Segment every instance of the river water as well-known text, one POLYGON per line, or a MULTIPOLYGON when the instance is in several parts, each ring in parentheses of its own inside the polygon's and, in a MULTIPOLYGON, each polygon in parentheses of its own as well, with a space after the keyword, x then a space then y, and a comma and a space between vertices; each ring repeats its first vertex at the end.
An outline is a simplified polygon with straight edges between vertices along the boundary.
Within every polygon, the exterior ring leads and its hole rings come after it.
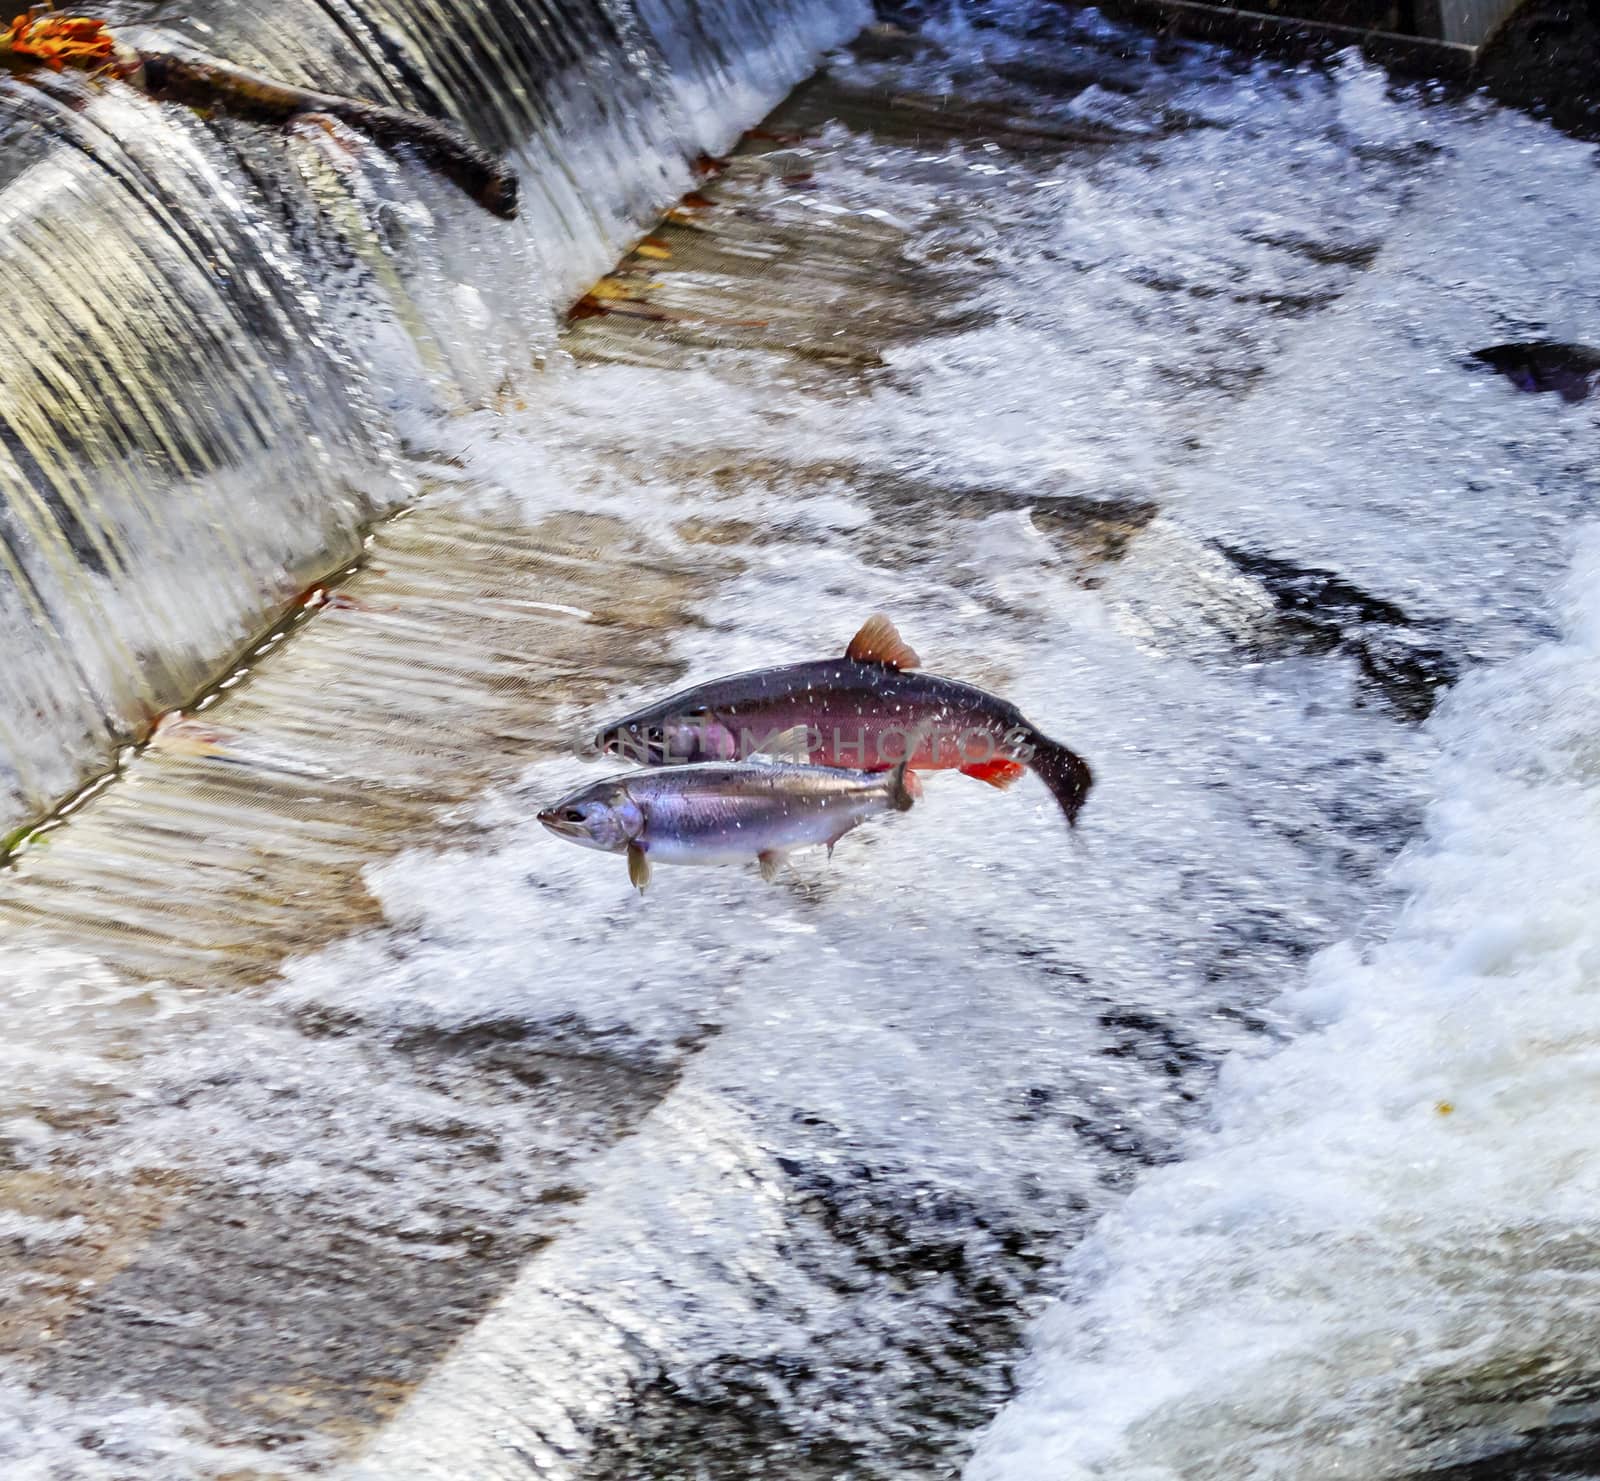
MULTIPOLYGON (((1600 678, 1594 410, 1516 389, 1469 358, 1487 343, 1600 338, 1600 288, 1585 263, 1600 217, 1594 150, 1493 106, 1396 86, 1354 57, 1299 70, 1153 41, 1055 6, 1008 3, 876 32, 780 114, 782 178, 729 176, 730 202, 804 253, 877 254, 865 288, 826 307, 808 354, 746 339, 647 356, 596 320, 510 378, 495 410, 398 409, 404 441, 457 472, 428 502, 510 528, 578 509, 705 568, 648 655, 696 678, 836 652, 871 611, 889 612, 931 669, 991 686, 1092 761, 1099 781, 1075 835, 1035 780, 1001 794, 954 775, 929 778, 924 803, 765 884, 754 871, 662 869, 640 899, 619 860, 564 846, 532 814, 601 763, 546 753, 457 809, 450 833, 368 869, 380 923, 291 958, 265 987, 215 1000, 172 994, 138 1051, 74 1060, 96 1115, 16 1115, 13 1156, 26 1172, 210 1183, 256 1213, 218 1246, 318 1223, 344 1230, 383 1278, 464 1302, 450 1274, 499 1239, 515 1256, 424 1379, 352 1431, 263 1409, 235 1368, 287 1344, 353 1345, 355 1366, 390 1363, 407 1329, 319 1324, 348 1287, 315 1267, 288 1301, 191 1293, 212 1246, 175 1238, 166 1289, 65 1328, 73 1353, 12 1363, 0 1447, 18 1477, 271 1475, 668 1477, 1287 1478, 1505 1475, 1552 1476, 1593 1392, 1596 1157, 1587 1134, 1599 952, 1595 724, 1600 678), (163 1321, 218 1357, 179 1374, 117 1332, 163 1321), (567 1065, 571 1100, 520 1099, 518 1057, 567 1065), (536 1170, 561 1160, 556 1223, 529 1223, 536 1170), (907 124, 894 97, 948 113, 949 128, 907 124)), ((13 1077, 51 1098, 49 992, 81 992, 94 963, 38 944, 3 965, 21 1015, 13 1077)), ((662 265, 666 292, 731 294, 737 276, 662 265)), ((36 1222, 13 1233, 45 1250, 73 1231, 36 1222)), ((576 740, 608 707, 573 704, 564 721, 576 740)), ((653 671, 614 696, 624 711, 660 687, 653 671)))

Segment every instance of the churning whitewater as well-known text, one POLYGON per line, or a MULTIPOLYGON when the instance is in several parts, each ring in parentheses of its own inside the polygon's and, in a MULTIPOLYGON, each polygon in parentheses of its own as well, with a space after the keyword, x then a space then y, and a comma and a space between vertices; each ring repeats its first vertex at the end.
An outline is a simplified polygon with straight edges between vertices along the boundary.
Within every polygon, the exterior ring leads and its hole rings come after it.
MULTIPOLYGON (((1295 68, 1121 30, 1088 11, 1019 2, 870 27, 707 177, 617 133, 608 107, 520 163, 559 260, 535 232, 510 254, 424 184, 362 166, 396 233, 426 334, 385 309, 369 277, 287 261, 383 414, 369 445, 327 411, 307 458, 424 492, 410 516, 375 529, 361 573, 206 708, 204 745, 151 750, 22 862, 22 924, 70 884, 75 908, 164 868, 181 931, 150 905, 98 946, 19 924, 0 970, 8 1086, 0 1458, 20 1476, 499 1478, 1133 1480, 1407 1475, 1541 1445, 1566 1411, 1519 1394, 1530 1372, 1592 1383, 1594 1168, 1577 1097, 1590 1071, 1596 937, 1597 433, 1592 403, 1521 390, 1473 352, 1525 340, 1600 342, 1594 149, 1481 102, 1400 86, 1355 57, 1295 68), (1074 831, 1047 787, 924 774, 916 805, 782 871, 685 869, 641 898, 620 862, 572 847, 543 824, 618 769, 587 742, 686 687, 837 655, 871 612, 885 612, 928 667, 1004 699, 1093 766, 1095 789, 1074 831), (73 873, 97 817, 155 816, 162 841, 227 831, 266 776, 293 805, 277 843, 314 859, 291 891, 206 899, 277 856, 185 869, 106 847, 73 873), (662 182, 693 193, 626 267, 591 287, 662 182), (550 307, 589 287, 584 314, 553 340, 550 307), (378 799, 390 770, 434 804, 378 799), (478 771, 460 733, 515 759, 478 771), (613 206, 566 210, 599 177, 613 206), (326 738, 363 722, 355 761, 326 738), (457 682, 482 641, 483 682, 457 682)), ((716 147, 866 16, 844 7, 762 27, 738 5, 714 38, 646 5, 656 57, 623 91, 674 76, 677 142, 716 147)), ((392 495, 322 514, 350 530, 392 495)), ((162 617, 155 577, 131 625, 162 617)))
POLYGON ((1186 1148, 1186 1159, 1149 1177, 1076 1255, 1068 1277, 1081 1297, 1040 1321, 1024 1392, 985 1435, 969 1477, 1181 1477, 1195 1474, 1408 1476, 1478 1462, 1465 1476, 1501 1477, 1583 1446, 1581 1396, 1594 1381, 1593 1213, 1600 1171, 1587 1121, 1573 1111, 1592 1087, 1600 964, 1600 807, 1594 728, 1600 691, 1600 532, 1588 531, 1555 617, 1563 635, 1499 669, 1464 680, 1432 727, 1440 747, 1425 830, 1392 873, 1406 901, 1375 940, 1342 942, 1320 954, 1283 1000, 1298 1038, 1271 1054, 1236 1057, 1223 1073, 1215 1130, 1186 1148), (1528 1379, 1542 1380, 1550 1397, 1528 1398, 1528 1379))

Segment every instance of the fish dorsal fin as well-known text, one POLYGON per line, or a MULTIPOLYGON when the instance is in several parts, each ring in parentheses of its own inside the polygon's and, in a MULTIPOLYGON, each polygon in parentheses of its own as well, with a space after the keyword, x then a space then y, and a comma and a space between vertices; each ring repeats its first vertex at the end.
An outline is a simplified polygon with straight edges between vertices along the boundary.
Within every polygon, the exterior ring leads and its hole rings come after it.
POLYGON ((901 636, 891 621, 883 614, 875 614, 866 621, 848 645, 845 656, 852 661, 878 664, 900 670, 915 669, 920 666, 920 659, 901 636))

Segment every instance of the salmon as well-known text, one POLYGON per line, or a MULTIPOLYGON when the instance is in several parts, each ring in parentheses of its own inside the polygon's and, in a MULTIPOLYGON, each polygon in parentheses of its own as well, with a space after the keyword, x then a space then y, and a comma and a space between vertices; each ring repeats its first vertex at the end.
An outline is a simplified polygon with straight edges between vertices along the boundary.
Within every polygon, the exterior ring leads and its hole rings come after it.
POLYGON ((971 684, 922 672, 919 659, 886 616, 874 615, 857 632, 841 657, 751 671, 695 685, 603 726, 593 740, 598 750, 654 766, 742 760, 767 748, 773 736, 804 729, 808 757, 814 764, 881 773, 901 760, 910 737, 918 740, 909 762, 912 771, 957 770, 997 788, 1008 788, 1031 769, 1053 794, 1069 825, 1075 823, 1094 780, 1091 768, 1080 755, 1041 732, 1015 706, 971 684))
POLYGON ((537 814, 548 830, 584 847, 627 855, 630 880, 643 893, 654 863, 715 865, 757 860, 765 877, 772 878, 792 851, 815 844, 831 848, 847 833, 873 815, 908 810, 919 791, 903 760, 886 774, 781 762, 715 762, 659 767, 608 778, 578 790, 537 814))

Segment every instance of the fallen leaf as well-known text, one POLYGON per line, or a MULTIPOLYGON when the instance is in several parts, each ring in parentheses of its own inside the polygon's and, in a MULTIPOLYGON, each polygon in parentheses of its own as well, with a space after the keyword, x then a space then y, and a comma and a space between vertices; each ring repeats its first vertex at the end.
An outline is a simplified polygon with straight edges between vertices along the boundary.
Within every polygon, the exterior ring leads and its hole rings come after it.
POLYGON ((645 293, 660 286, 659 281, 635 280, 631 282, 609 275, 595 283, 587 296, 597 300, 637 300, 645 293))
POLYGON ((211 757, 221 755, 228 745, 240 739, 239 734, 184 715, 181 711, 172 711, 160 721, 148 740, 150 747, 164 753, 194 757, 211 757))
POLYGON ((102 21, 85 17, 37 16, 25 14, 15 18, 0 38, 0 47, 41 62, 59 73, 65 65, 92 68, 108 64, 115 59, 115 41, 102 21))

